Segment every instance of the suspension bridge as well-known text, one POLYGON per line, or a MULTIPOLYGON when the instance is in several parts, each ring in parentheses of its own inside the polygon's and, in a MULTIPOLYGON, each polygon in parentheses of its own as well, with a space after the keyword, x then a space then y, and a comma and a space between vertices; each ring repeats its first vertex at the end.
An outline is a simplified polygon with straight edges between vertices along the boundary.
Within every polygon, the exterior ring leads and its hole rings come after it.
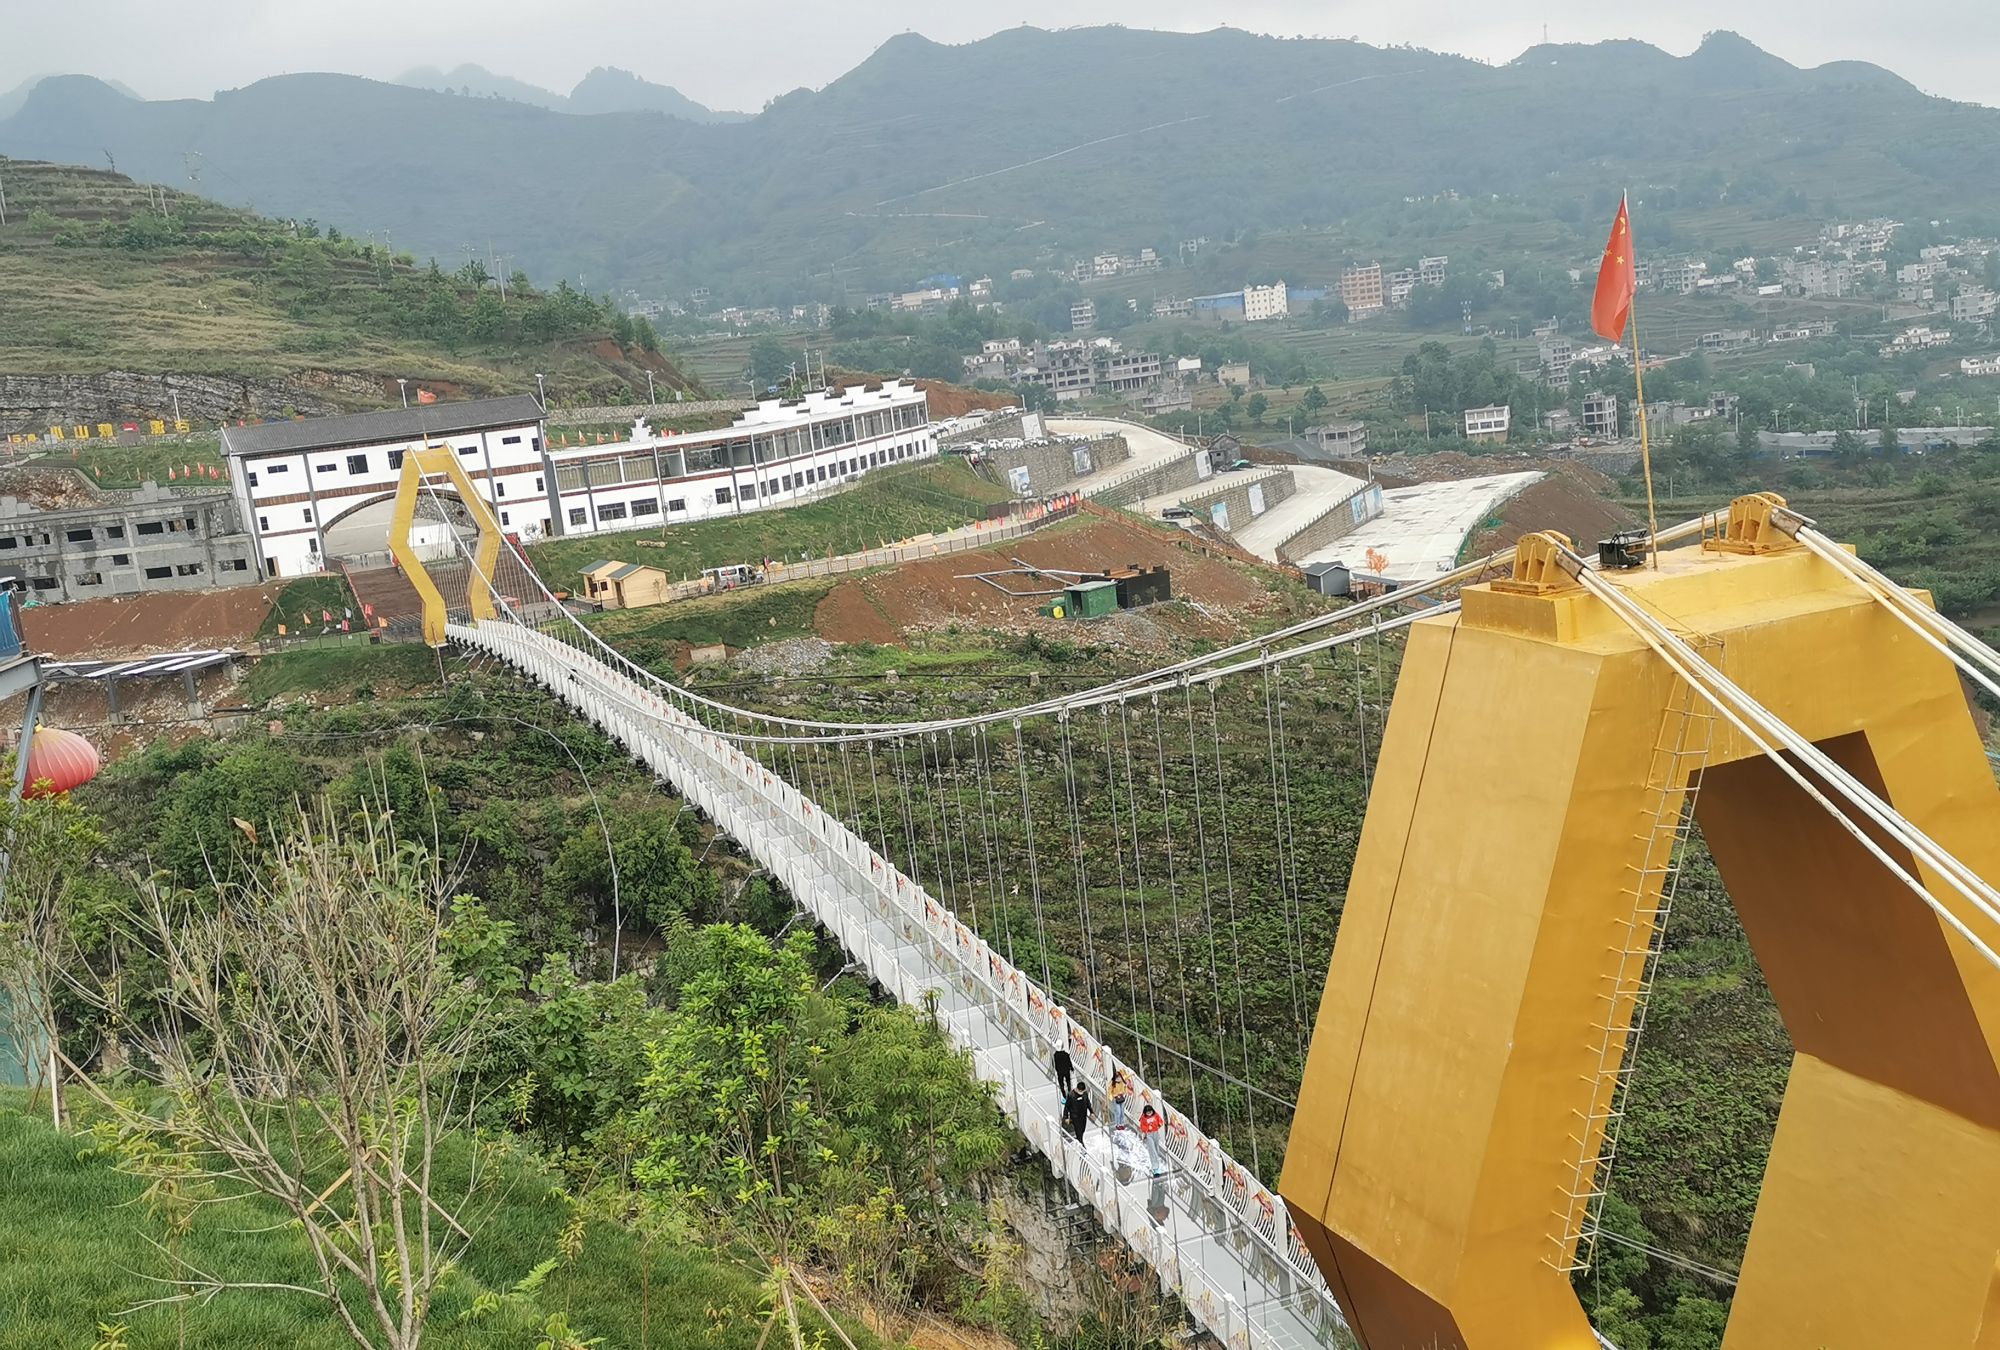
MULTIPOLYGON (((1416 586, 1131 677, 1006 708, 929 706, 912 690, 900 719, 842 721, 723 702, 644 669, 584 627, 480 518, 448 599, 409 555, 432 639, 504 661, 596 723, 738 841, 883 990, 936 1016, 1031 1144, 1203 1328, 1232 1350, 1329 1346, 1597 1347, 1570 1281, 1593 1257, 1655 964, 1696 813, 1799 1049, 1734 1306, 1732 1346, 1984 1345, 2000 1238, 2000 954, 2000 802, 1960 677, 2000 698, 2000 657, 1765 494, 1661 534, 1650 556, 1589 558, 1545 534, 1416 586), (1084 1140, 1062 1131, 1050 1057, 1064 1048, 1097 1106, 1084 1140), (1133 1134, 1103 1128, 1115 1093, 1166 1118, 1159 1174, 1133 1134)), ((406 459, 405 498, 434 497, 455 464, 406 459)))

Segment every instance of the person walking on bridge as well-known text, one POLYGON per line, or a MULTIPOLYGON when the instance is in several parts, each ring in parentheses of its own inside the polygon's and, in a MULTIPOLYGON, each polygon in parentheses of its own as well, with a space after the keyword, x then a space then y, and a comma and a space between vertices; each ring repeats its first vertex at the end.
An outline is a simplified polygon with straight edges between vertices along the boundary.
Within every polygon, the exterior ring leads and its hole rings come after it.
POLYGON ((1149 1101, 1143 1107, 1138 1124, 1139 1133, 1146 1146, 1152 1175, 1159 1176, 1163 1171, 1159 1143, 1164 1120, 1149 1101))
POLYGON ((1087 1084, 1078 1081, 1066 1097, 1063 1114, 1064 1123, 1075 1140, 1079 1143, 1084 1142, 1086 1128, 1090 1113, 1090 1099, 1087 1084))
POLYGON ((1051 1061, 1059 1090, 1065 1100, 1069 1097, 1073 1070, 1072 1059, 1067 1049, 1061 1046, 1054 1051, 1051 1061))

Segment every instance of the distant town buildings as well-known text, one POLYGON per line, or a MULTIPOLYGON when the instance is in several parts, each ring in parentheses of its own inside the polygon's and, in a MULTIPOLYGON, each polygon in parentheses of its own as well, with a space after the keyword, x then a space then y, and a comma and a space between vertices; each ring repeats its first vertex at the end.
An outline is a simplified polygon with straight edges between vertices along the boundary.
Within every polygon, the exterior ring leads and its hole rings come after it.
POLYGON ((1583 435, 1590 438, 1615 439, 1620 435, 1619 399, 1613 394, 1600 392, 1586 395, 1582 402, 1581 429, 1583 435))
POLYGON ((1467 409, 1463 412, 1463 430, 1465 438, 1473 441, 1506 440, 1511 424, 1511 406, 1503 404, 1467 409))
POLYGON ((1420 258, 1417 269, 1419 284, 1429 286, 1441 286, 1445 281, 1448 264, 1448 255, 1420 258))
POLYGON ((1322 451, 1335 455, 1359 457, 1366 454, 1368 443, 1368 431, 1364 422, 1350 419, 1323 423, 1306 428, 1304 435, 1315 441, 1322 451))
POLYGON ((1537 331, 1539 372, 1549 388, 1560 391, 1569 389, 1574 344, 1550 327, 1537 331))
POLYGON ((1160 298, 1153 302, 1153 317, 1157 320, 1188 319, 1192 316, 1192 304, 1188 299, 1160 298))
POLYGON ((1095 326, 1096 318, 1096 307, 1094 301, 1086 299, 1074 304, 1070 308, 1070 329, 1074 332, 1087 331, 1095 326))
POLYGON ((1914 326, 1900 333, 1889 343, 1879 349, 1879 354, 1884 358, 1894 357, 1914 350, 1945 345, 1951 340, 1949 332, 1925 326, 1914 326))
POLYGON ((1351 314, 1363 313, 1383 309, 1386 301, 1383 271, 1379 263, 1371 263, 1366 265, 1343 268, 1339 280, 1339 295, 1351 314))
POLYGON ((1246 285, 1243 292, 1243 317, 1246 322, 1255 322, 1287 317, 1289 313, 1288 290, 1285 282, 1280 280, 1270 285, 1246 285))
POLYGON ((1950 314, 1952 321, 1960 323, 1974 323, 1992 319, 2000 310, 2000 293, 1991 292, 1978 285, 1966 285, 1953 297, 1950 306, 1950 314))
POLYGON ((1016 339, 985 342, 980 353, 962 357, 967 380, 1004 380, 1017 386, 1043 388, 1059 401, 1070 402, 1101 393, 1136 395, 1162 388, 1167 364, 1158 353, 1129 351, 1108 336, 1091 339, 1070 339, 1025 346, 1016 339))
POLYGON ((1963 375, 1980 377, 1993 376, 2000 376, 2000 353, 1992 356, 1963 358, 1960 362, 1960 370, 1963 375))

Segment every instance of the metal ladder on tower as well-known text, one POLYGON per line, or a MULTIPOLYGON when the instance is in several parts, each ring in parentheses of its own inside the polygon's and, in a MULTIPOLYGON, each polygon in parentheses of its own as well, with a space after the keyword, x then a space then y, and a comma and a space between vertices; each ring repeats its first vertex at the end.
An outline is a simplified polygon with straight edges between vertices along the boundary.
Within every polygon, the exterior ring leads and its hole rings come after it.
MULTIPOLYGON (((1602 1019, 1593 1027, 1599 1034, 1589 1108, 1576 1113, 1574 1173, 1556 1208, 1550 1264, 1567 1273, 1588 1268, 1594 1256, 1598 1219, 1615 1157, 1656 968, 1694 822, 1696 800, 1713 741, 1716 715, 1713 706, 1686 681, 1680 681, 1664 715, 1649 760, 1639 837, 1644 841, 1641 861, 1631 869, 1624 892, 1631 909, 1619 922, 1622 938, 1615 965, 1597 999, 1602 1019)), ((1711 665, 1717 645, 1697 633, 1686 635, 1711 665)))

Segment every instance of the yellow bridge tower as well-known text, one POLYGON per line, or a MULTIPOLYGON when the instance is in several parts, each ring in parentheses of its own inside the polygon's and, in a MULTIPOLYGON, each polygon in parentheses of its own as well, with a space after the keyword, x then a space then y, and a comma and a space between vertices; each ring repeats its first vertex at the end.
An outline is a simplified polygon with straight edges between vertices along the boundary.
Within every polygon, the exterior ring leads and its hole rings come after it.
MULTIPOLYGON (((1603 1157, 1683 808, 1690 804, 1781 1011, 1796 1051, 1725 1342, 1726 1350, 1993 1350, 2000 1345, 2000 973, 1700 696, 1608 604, 1550 562, 1531 536, 1518 552, 1514 578, 1465 590, 1461 612, 1412 627, 1310 1053, 1280 1191, 1367 1350, 1594 1350, 1596 1341, 1569 1283, 1603 1157)), ((2000 795, 1954 667, 1837 567, 1770 528, 1769 497, 1739 500, 1722 535, 1603 580, 1701 650, 1722 672, 1984 879, 2000 878, 2000 795)), ((1901 863, 1975 930, 1985 921, 1893 844, 1901 863)))

